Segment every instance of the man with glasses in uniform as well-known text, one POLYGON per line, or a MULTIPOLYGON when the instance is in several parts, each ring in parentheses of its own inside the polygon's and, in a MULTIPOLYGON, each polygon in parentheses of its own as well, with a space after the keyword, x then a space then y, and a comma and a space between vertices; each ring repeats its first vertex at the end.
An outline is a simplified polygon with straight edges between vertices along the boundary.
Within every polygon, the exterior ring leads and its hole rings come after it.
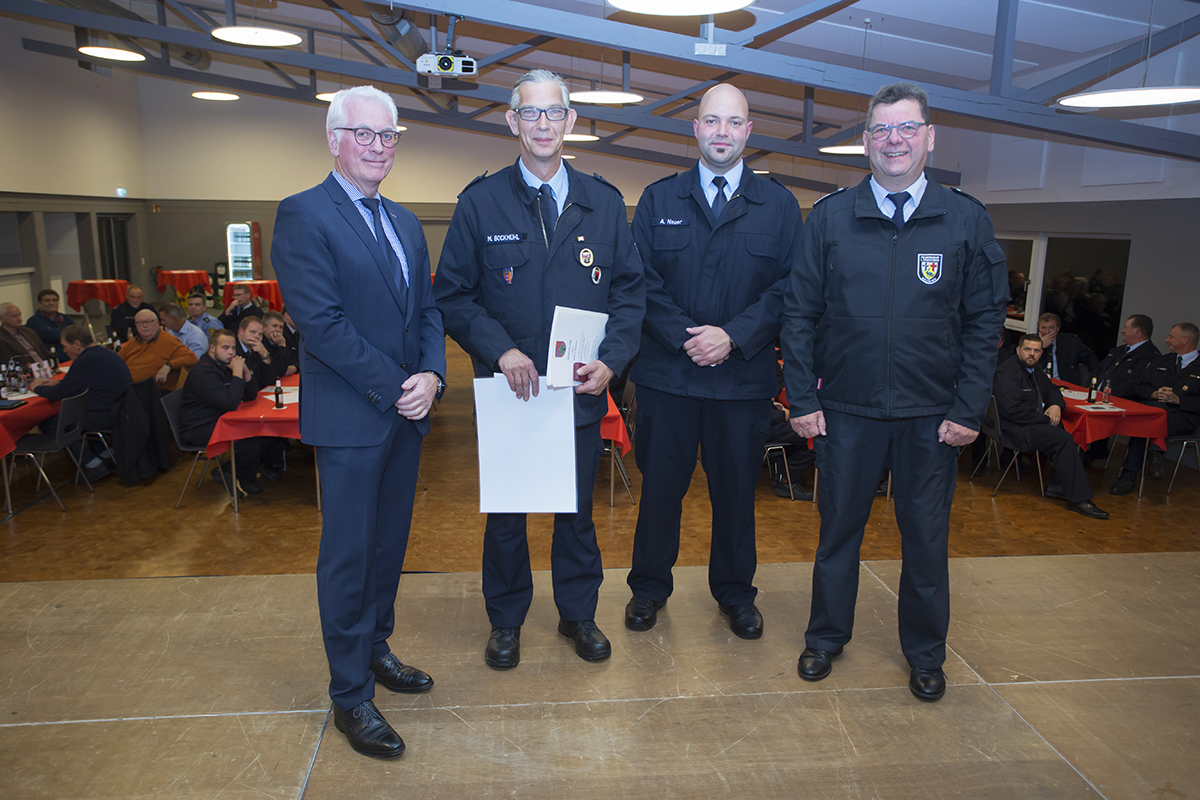
POLYGON ((949 620, 948 557, 949 515, 956 481, 958 448, 975 440, 990 395, 997 354, 995 335, 1003 321, 1009 293, 1004 254, 982 203, 925 177, 924 167, 936 141, 925 92, 912 83, 898 83, 881 88, 871 100, 863 140, 873 173, 854 188, 840 190, 817 201, 805 224, 800 254, 786 293, 782 342, 791 425, 803 437, 816 437, 821 527, 814 569, 811 615, 798 668, 801 679, 818 682, 830 674, 833 660, 851 639, 859 576, 859 552, 880 475, 890 468, 904 560, 899 587, 899 634, 911 669, 909 688, 919 700, 936 701, 945 693, 945 641, 949 620))
MULTIPOLYGON (((603 570, 592 517, 592 495, 601 451, 600 422, 607 410, 607 388, 614 374, 621 374, 636 353, 645 305, 642 266, 632 241, 620 192, 601 179, 580 174, 562 162, 563 139, 577 118, 561 76, 537 69, 517 79, 506 118, 520 145, 520 156, 514 165, 475 180, 463 191, 449 227, 433 287, 448 333, 472 356, 478 377, 502 373, 519 399, 538 394, 539 376, 546 374, 550 327, 555 305, 609 314, 597 359, 579 368, 575 399, 577 512, 555 514, 551 558, 555 600, 560 618, 557 631, 573 640, 576 653, 587 662, 609 658, 612 647, 594 620, 603 570)), ((533 586, 524 514, 489 514, 485 525, 482 582, 491 629, 484 662, 499 670, 518 665, 520 630, 532 600, 533 586)))

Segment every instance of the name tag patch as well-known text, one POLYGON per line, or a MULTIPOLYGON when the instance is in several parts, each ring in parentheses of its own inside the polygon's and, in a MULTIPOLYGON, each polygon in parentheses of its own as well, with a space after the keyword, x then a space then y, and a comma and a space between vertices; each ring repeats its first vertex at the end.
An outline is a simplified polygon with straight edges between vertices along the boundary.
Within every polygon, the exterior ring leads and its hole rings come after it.
POLYGON ((932 285, 939 281, 942 275, 942 264, 943 258, 942 254, 918 254, 917 259, 917 273, 920 280, 927 285, 932 285))
POLYGON ((483 242, 487 244, 513 242, 518 242, 526 240, 527 236, 526 232, 516 232, 514 233, 502 233, 485 235, 483 242))
POLYGON ((657 226, 668 226, 672 227, 677 226, 687 226, 690 222, 690 218, 674 218, 660 217, 654 224, 657 226))

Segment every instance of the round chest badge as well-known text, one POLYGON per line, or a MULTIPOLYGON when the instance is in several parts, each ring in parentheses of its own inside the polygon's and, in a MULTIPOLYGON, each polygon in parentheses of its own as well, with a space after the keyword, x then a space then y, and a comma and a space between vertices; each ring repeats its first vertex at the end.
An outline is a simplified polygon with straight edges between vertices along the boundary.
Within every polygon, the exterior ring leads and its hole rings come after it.
POLYGON ((591 276, 594 284, 598 285, 601 279, 602 275, 600 267, 597 266, 593 268, 591 276))
POLYGON ((583 248, 580 252, 579 259, 582 266, 587 267, 591 267, 594 259, 594 254, 590 248, 583 248))

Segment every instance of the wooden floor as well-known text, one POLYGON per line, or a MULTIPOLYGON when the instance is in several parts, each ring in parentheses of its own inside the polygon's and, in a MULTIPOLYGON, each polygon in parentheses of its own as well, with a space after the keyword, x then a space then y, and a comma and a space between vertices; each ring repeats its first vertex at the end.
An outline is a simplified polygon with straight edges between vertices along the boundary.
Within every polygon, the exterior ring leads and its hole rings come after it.
MULTIPOLYGON (((68 484, 67 463, 61 460, 48 465, 68 509, 64 514, 42 486, 42 501, 34 503, 34 472, 19 465, 12 490, 17 514, 0 523, 0 581, 62 580, 181 576, 306 574, 314 572, 321 522, 315 500, 313 451, 295 442, 289 451, 287 473, 277 485, 264 481, 264 494, 244 500, 237 515, 220 486, 209 477, 195 490, 195 475, 179 510, 173 509, 191 460, 176 454, 174 468, 151 482, 125 488, 112 476, 98 483, 95 494, 68 484)), ((953 512, 950 552, 953 557, 1196 551, 1200 548, 1196 513, 1200 505, 1200 479, 1194 470, 1183 469, 1169 498, 1165 482, 1147 482, 1145 497, 1108 495, 1116 470, 1088 470, 1098 505, 1112 513, 1111 521, 1094 521, 1066 511, 1062 501, 1041 499, 1034 480, 1013 481, 1011 474, 994 499, 989 495, 998 476, 992 471, 970 483, 963 458, 953 512)), ((407 571, 478 572, 484 518, 479 514, 469 362, 460 348, 448 342, 449 384, 425 443, 421 472, 429 489, 418 487, 407 571)), ((763 470, 756 511, 760 564, 812 561, 820 522, 815 504, 777 498, 763 470)), ((609 465, 601 463, 594 514, 606 568, 628 567, 638 510, 617 478, 615 505, 609 508, 609 465)), ((698 464, 691 491, 685 502, 680 566, 707 564, 711 513, 703 473, 698 464)), ((880 560, 899 558, 899 537, 890 506, 879 498, 867 529, 862 558, 880 560)), ((549 568, 550 517, 530 518, 533 569, 549 568)), ((625 462, 638 498, 640 480, 632 455, 625 462)))

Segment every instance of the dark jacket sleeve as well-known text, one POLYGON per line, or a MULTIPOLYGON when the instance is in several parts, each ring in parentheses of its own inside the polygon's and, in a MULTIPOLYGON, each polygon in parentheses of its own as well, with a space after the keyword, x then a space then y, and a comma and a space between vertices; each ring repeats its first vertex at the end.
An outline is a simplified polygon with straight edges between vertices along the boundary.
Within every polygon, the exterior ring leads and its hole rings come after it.
POLYGON ((625 208, 617 195, 612 205, 611 214, 615 228, 616 253, 613 267, 614 271, 609 287, 606 312, 609 316, 604 337, 598 348, 598 358, 617 375, 622 374, 634 358, 639 348, 641 330, 646 312, 646 302, 644 268, 628 225, 625 208))
POLYGON ((800 234, 799 248, 784 295, 783 326, 781 336, 781 347, 785 368, 785 382, 792 417, 805 416, 820 410, 814 368, 816 326, 825 309, 824 258, 826 244, 824 226, 826 217, 819 205, 810 214, 800 234))
POLYGON ((235 410, 243 401, 252 399, 257 390, 257 384, 252 380, 248 382, 239 377, 234 377, 229 385, 225 385, 219 372, 214 369, 200 369, 189 375, 189 380, 197 397, 207 405, 225 412, 235 410))
POLYGON ((61 380, 54 383, 37 387, 33 391, 40 396, 51 401, 60 401, 68 397, 72 397, 89 388, 93 384, 91 371, 86 364, 75 363, 61 380))
POLYGON ((655 190, 654 185, 645 190, 637 206, 632 224, 632 235, 638 250, 643 257, 646 311, 644 321, 644 331, 660 343, 670 352, 678 352, 693 335, 686 333, 686 328, 697 326, 697 322, 681 309, 664 287, 664 281, 653 265, 653 231, 652 222, 655 212, 653 207, 655 190))

